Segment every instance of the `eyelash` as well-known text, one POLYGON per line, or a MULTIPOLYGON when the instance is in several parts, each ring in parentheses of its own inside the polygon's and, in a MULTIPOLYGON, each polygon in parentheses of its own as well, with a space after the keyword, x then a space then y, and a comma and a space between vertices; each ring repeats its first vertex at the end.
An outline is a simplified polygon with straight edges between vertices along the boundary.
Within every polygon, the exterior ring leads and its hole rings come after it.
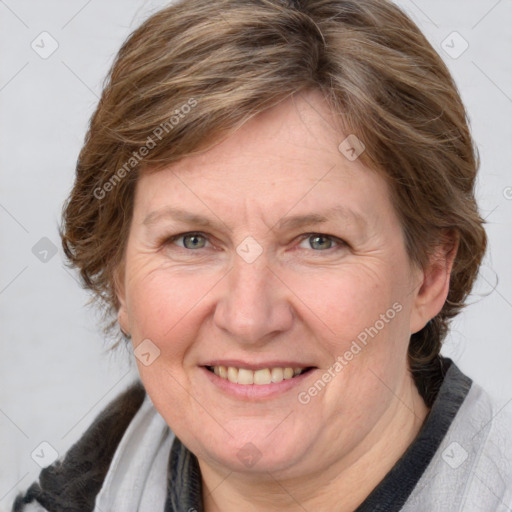
MULTIPOLYGON (((330 240, 336 244, 337 244, 337 247, 331 247, 322 251, 321 249, 316 251, 312 248, 310 249, 314 252, 326 252, 330 251, 334 249, 339 249, 348 245, 345 241, 335 236, 323 233, 311 232, 313 233, 306 233, 299 236, 299 244, 308 239, 315 236, 324 238, 330 240)), ((161 245, 166 245, 175 243, 179 239, 189 236, 199 236, 204 238, 207 242, 211 243, 205 233, 192 231, 193 232, 187 232, 165 238, 161 243, 161 245)), ((193 251, 193 249, 189 249, 185 247, 179 246, 182 249, 189 251, 193 251)))
MULTIPOLYGON (((196 232, 192 231, 194 232, 189 232, 181 233, 177 235, 171 236, 163 240, 162 245, 166 245, 174 243, 177 239, 183 238, 187 236, 200 236, 204 238, 208 241, 208 236, 205 234, 201 232, 196 232)), ((184 247, 179 247, 187 250, 191 250, 184 247)))
POLYGON ((329 252, 335 249, 339 249, 347 246, 347 243, 341 239, 332 235, 327 234, 323 233, 307 233, 300 236, 300 243, 312 237, 321 237, 329 240, 338 245, 337 246, 328 248, 323 251, 316 251, 312 248, 310 249, 314 252, 329 252))

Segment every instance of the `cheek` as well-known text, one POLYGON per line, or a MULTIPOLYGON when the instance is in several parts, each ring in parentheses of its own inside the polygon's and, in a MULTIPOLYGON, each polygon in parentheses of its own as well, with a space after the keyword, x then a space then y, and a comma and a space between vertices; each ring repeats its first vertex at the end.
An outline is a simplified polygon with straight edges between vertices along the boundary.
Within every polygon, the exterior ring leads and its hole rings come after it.
POLYGON ((349 424, 357 425, 362 433, 368 426, 377 420, 390 403, 403 378, 408 346, 408 311, 407 296, 401 283, 401 275, 380 269, 368 269, 355 265, 334 277, 317 280, 314 288, 306 286, 300 287, 297 280, 297 293, 308 307, 303 309, 308 315, 304 322, 313 327, 315 337, 325 356, 325 365, 319 379, 325 378, 326 384, 315 382, 312 387, 301 389, 301 403, 310 403, 334 431, 349 424))
POLYGON ((295 276, 293 291, 304 304, 302 308, 311 320, 310 321, 325 333, 325 338, 332 339, 333 348, 344 349, 344 345, 355 339, 367 329, 372 327, 377 322, 377 329, 383 331, 393 323, 384 321, 396 319, 396 312, 392 307, 395 302, 399 301, 400 295, 392 280, 383 270, 376 272, 354 265, 349 265, 340 272, 327 275, 319 275, 314 278, 306 278, 302 276, 295 276), (384 314, 384 320, 380 319, 384 314))
MULTIPOLYGON (((366 410, 371 409, 375 417, 384 410, 393 395, 381 382, 386 382, 392 390, 398 387, 406 363, 408 340, 407 297, 400 280, 402 276, 378 265, 371 268, 355 265, 329 278, 307 281, 315 283, 315 287, 303 286, 297 289, 297 293, 308 307, 303 309, 308 318, 304 322, 313 328, 317 346, 323 354, 325 363, 324 371, 321 376, 330 382, 324 387, 321 383, 316 387, 323 390, 319 393, 324 397, 315 404, 325 411, 342 411, 343 415, 350 414, 354 422, 360 421, 358 407, 354 407, 353 397, 357 395, 360 406, 366 410)), ((306 395, 305 400, 316 395, 315 389, 301 389, 306 395)), ((324 420, 335 421, 330 416, 324 420)))
POLYGON ((133 327, 134 341, 149 338, 158 346, 162 352, 179 350, 179 340, 187 339, 188 331, 194 330, 196 325, 200 325, 197 321, 197 317, 202 311, 202 300, 214 286, 215 280, 213 276, 207 276, 187 271, 178 271, 160 268, 154 268, 134 267, 127 288, 127 308, 131 323, 133 327))
MULTIPOLYGON (((178 272, 162 268, 145 268, 143 272, 140 266, 138 273, 135 268, 128 283, 129 311, 134 349, 144 340, 149 340, 158 348, 158 356, 148 366, 136 358, 140 377, 154 404, 169 424, 179 429, 180 422, 186 421, 186 415, 176 415, 175 411, 191 410, 190 397, 189 393, 191 384, 189 380, 187 358, 203 324, 203 319, 207 313, 207 301, 205 297, 215 284, 215 280, 184 271, 178 272)), ((154 354, 156 349, 151 347, 150 352, 154 354)))

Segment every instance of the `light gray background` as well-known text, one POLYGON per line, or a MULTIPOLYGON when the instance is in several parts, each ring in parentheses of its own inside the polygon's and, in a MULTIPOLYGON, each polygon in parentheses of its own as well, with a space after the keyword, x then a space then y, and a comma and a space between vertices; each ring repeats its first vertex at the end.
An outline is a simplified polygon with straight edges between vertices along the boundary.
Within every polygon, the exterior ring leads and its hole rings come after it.
MULTIPOLYGON (((123 40, 150 13, 167 2, 134 0, 0 0, 0 234, 1 238, 0 283, 1 353, 0 364, 0 511, 8 511, 18 489, 25 489, 37 478, 40 468, 30 455, 34 451, 49 458, 51 449, 39 443, 47 442, 62 455, 79 437, 98 412, 133 380, 137 372, 126 349, 109 356, 94 311, 84 307, 89 295, 78 286, 74 273, 65 268, 57 230, 62 204, 72 185, 75 164, 89 118, 98 99, 105 74, 123 40), (43 263, 31 250, 45 236, 58 248, 57 254, 43 263), (47 52, 52 40, 39 35, 46 30, 60 46, 45 60, 31 48, 32 40, 47 52)), ((511 407, 512 394, 512 272, 510 262, 512 243, 512 86, 512 0, 403 0, 399 2, 413 17, 448 64, 458 84, 470 115, 473 131, 483 159, 477 195, 490 240, 490 248, 469 308, 453 323, 453 330, 442 353, 453 358, 462 370, 487 389, 503 407, 511 407), (451 58, 441 47, 443 41, 460 52, 463 42, 453 31, 457 31, 470 46, 459 58, 451 58)))

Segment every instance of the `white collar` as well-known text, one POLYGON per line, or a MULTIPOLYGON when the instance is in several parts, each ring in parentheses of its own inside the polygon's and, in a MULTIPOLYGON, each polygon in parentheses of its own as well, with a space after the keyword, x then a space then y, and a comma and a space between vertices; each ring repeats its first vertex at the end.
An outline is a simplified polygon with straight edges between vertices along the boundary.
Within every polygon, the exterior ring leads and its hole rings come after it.
POLYGON ((167 493, 167 470, 171 447, 175 437, 164 420, 154 407, 147 394, 140 408, 130 423, 115 453, 101 489, 96 498, 94 512, 153 512, 164 511, 167 493))

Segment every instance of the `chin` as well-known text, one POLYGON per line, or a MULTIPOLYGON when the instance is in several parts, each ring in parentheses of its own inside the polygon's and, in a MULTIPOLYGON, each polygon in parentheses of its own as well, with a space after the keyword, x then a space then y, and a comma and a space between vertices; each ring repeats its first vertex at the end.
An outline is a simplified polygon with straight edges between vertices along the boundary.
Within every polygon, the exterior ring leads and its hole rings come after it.
POLYGON ((203 458, 230 471, 255 473, 280 472, 289 470, 295 466, 301 457, 301 453, 296 447, 301 447, 303 452, 306 445, 304 436, 289 435, 285 426, 282 433, 273 432, 269 435, 267 425, 261 427, 241 429, 239 424, 239 432, 233 432, 233 437, 227 436, 221 440, 213 440, 214 445, 192 446, 192 450, 200 456, 204 454, 203 458))

